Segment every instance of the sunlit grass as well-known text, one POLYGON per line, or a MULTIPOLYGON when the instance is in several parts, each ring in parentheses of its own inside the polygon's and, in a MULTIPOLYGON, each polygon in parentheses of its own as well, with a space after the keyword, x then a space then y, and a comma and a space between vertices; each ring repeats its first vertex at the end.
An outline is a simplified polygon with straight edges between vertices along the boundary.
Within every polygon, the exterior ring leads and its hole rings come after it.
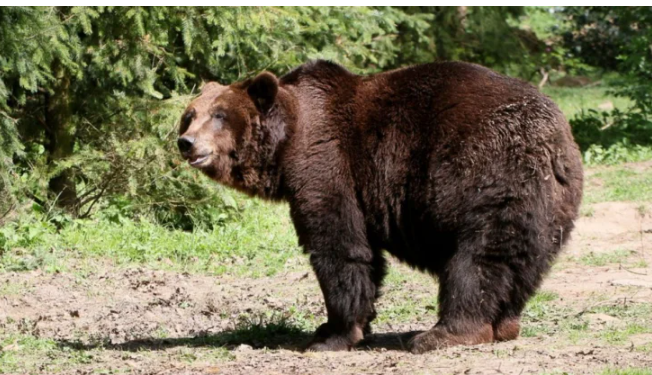
POLYGON ((618 97, 608 92, 608 88, 603 86, 581 87, 556 87, 548 85, 543 88, 542 92, 550 97, 559 107, 567 118, 569 119, 583 111, 586 111, 590 109, 599 110, 599 106, 608 102, 612 103, 613 107, 623 110, 629 107, 633 103, 628 98, 618 97))
POLYGON ((643 202, 652 201, 652 166, 642 169, 636 169, 625 164, 609 167, 603 167, 596 173, 586 177, 584 197, 583 201, 585 204, 610 201, 626 201, 643 202))
POLYGON ((115 265, 146 265, 154 268, 171 269, 189 272, 199 272, 217 275, 222 274, 245 275, 254 277, 272 275, 284 269, 293 267, 304 260, 299 249, 293 226, 290 222, 287 205, 264 203, 256 200, 251 202, 238 221, 229 222, 210 231, 204 230, 189 232, 170 230, 148 221, 125 221, 118 223, 95 220, 78 221, 65 227, 58 232, 52 227, 36 221, 28 223, 18 223, 12 227, 4 228, 7 250, 0 260, 0 271, 17 271, 41 268, 50 271, 64 270, 70 260, 104 259, 115 265))

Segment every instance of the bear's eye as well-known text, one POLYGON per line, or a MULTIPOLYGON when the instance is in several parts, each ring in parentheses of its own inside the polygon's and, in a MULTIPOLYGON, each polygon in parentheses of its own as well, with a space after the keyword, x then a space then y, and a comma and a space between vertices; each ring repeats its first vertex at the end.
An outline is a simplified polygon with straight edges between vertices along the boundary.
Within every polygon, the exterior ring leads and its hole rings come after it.
POLYGON ((187 112, 182 116, 181 127, 180 131, 183 133, 187 130, 195 115, 195 113, 194 109, 187 112))
POLYGON ((223 128, 224 122, 223 120, 224 116, 213 115, 212 123, 215 130, 220 130, 223 128))
POLYGON ((213 118, 218 119, 224 119, 226 117, 224 113, 218 112, 213 114, 213 118))

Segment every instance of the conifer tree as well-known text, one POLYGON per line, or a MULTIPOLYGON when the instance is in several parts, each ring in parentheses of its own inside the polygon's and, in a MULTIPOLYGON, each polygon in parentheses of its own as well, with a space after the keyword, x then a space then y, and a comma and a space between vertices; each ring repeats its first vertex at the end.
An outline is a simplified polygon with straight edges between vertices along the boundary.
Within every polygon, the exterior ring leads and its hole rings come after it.
POLYGON ((136 181, 135 171, 142 171, 140 163, 154 155, 165 155, 160 149, 167 147, 178 110, 184 103, 175 99, 194 92, 203 80, 217 80, 225 83, 245 78, 265 69, 281 74, 310 58, 325 58, 337 61, 358 72, 378 70, 394 63, 398 48, 395 42, 398 25, 408 21, 413 29, 426 28, 425 18, 419 15, 413 16, 392 8, 342 8, 320 7, 276 8, 238 7, 9 7, 0 9, 0 166, 2 170, 1 187, 6 191, 11 183, 10 173, 21 174, 32 183, 22 187, 25 194, 40 203, 55 201, 76 215, 88 213, 81 206, 91 206, 103 195, 143 188, 144 181, 136 181), (161 116, 161 108, 170 108, 163 103, 176 103, 175 116, 161 116), (165 131, 157 122, 165 120, 165 131))

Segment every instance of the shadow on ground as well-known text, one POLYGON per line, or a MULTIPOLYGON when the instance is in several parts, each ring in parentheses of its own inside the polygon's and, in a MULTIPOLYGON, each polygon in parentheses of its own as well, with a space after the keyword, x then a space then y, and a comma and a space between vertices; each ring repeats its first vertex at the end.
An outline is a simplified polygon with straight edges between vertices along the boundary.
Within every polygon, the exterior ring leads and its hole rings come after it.
POLYGON ((408 343, 413 337, 422 331, 410 331, 412 332, 394 333, 390 333, 372 334, 368 336, 361 342, 357 345, 356 350, 377 350, 381 349, 403 351, 408 351, 408 343))
MULTIPOLYGON (((241 345, 248 345, 255 349, 267 348, 272 349, 282 349, 294 351, 303 351, 312 337, 313 332, 306 332, 299 328, 286 323, 282 324, 273 323, 265 325, 254 325, 213 334, 200 334, 194 337, 168 338, 151 338, 137 339, 117 344, 111 343, 109 338, 97 340, 90 343, 86 343, 79 340, 57 340, 57 345, 61 348, 66 348, 76 350, 90 350, 98 348, 121 351, 162 350, 175 347, 201 347, 205 346, 222 347, 232 350, 241 345)), ((406 351, 408 341, 419 332, 408 332, 406 333, 393 333, 371 334, 356 346, 356 350, 377 350, 381 349, 406 351)))

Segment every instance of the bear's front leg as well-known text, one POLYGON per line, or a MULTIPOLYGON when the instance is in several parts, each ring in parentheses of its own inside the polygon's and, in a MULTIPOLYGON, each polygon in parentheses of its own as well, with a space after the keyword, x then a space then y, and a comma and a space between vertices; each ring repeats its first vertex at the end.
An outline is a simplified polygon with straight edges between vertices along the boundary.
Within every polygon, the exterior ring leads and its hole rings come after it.
MULTIPOLYGON (((374 304, 385 270, 385 263, 380 251, 373 251, 368 241, 365 220, 352 189, 353 183, 337 183, 342 181, 343 176, 330 176, 326 173, 319 176, 328 178, 311 180, 290 200, 291 214, 299 239, 300 244, 309 255, 311 264, 318 280, 325 299, 328 321, 317 329, 316 334, 306 350, 322 351, 349 350, 357 344, 369 330, 369 323, 375 316, 374 304)), ((324 168, 325 172, 337 170, 332 168, 324 168)))
POLYGON ((374 271, 371 261, 371 249, 358 250, 337 254, 329 254, 313 253, 310 258, 311 263, 319 281, 325 300, 328 317, 328 321, 318 328, 313 339, 306 349, 310 351, 328 351, 349 350, 363 339, 365 330, 369 322, 375 316, 374 303, 377 291, 373 278, 374 271), (366 256, 361 256, 360 251, 364 252, 366 256))

